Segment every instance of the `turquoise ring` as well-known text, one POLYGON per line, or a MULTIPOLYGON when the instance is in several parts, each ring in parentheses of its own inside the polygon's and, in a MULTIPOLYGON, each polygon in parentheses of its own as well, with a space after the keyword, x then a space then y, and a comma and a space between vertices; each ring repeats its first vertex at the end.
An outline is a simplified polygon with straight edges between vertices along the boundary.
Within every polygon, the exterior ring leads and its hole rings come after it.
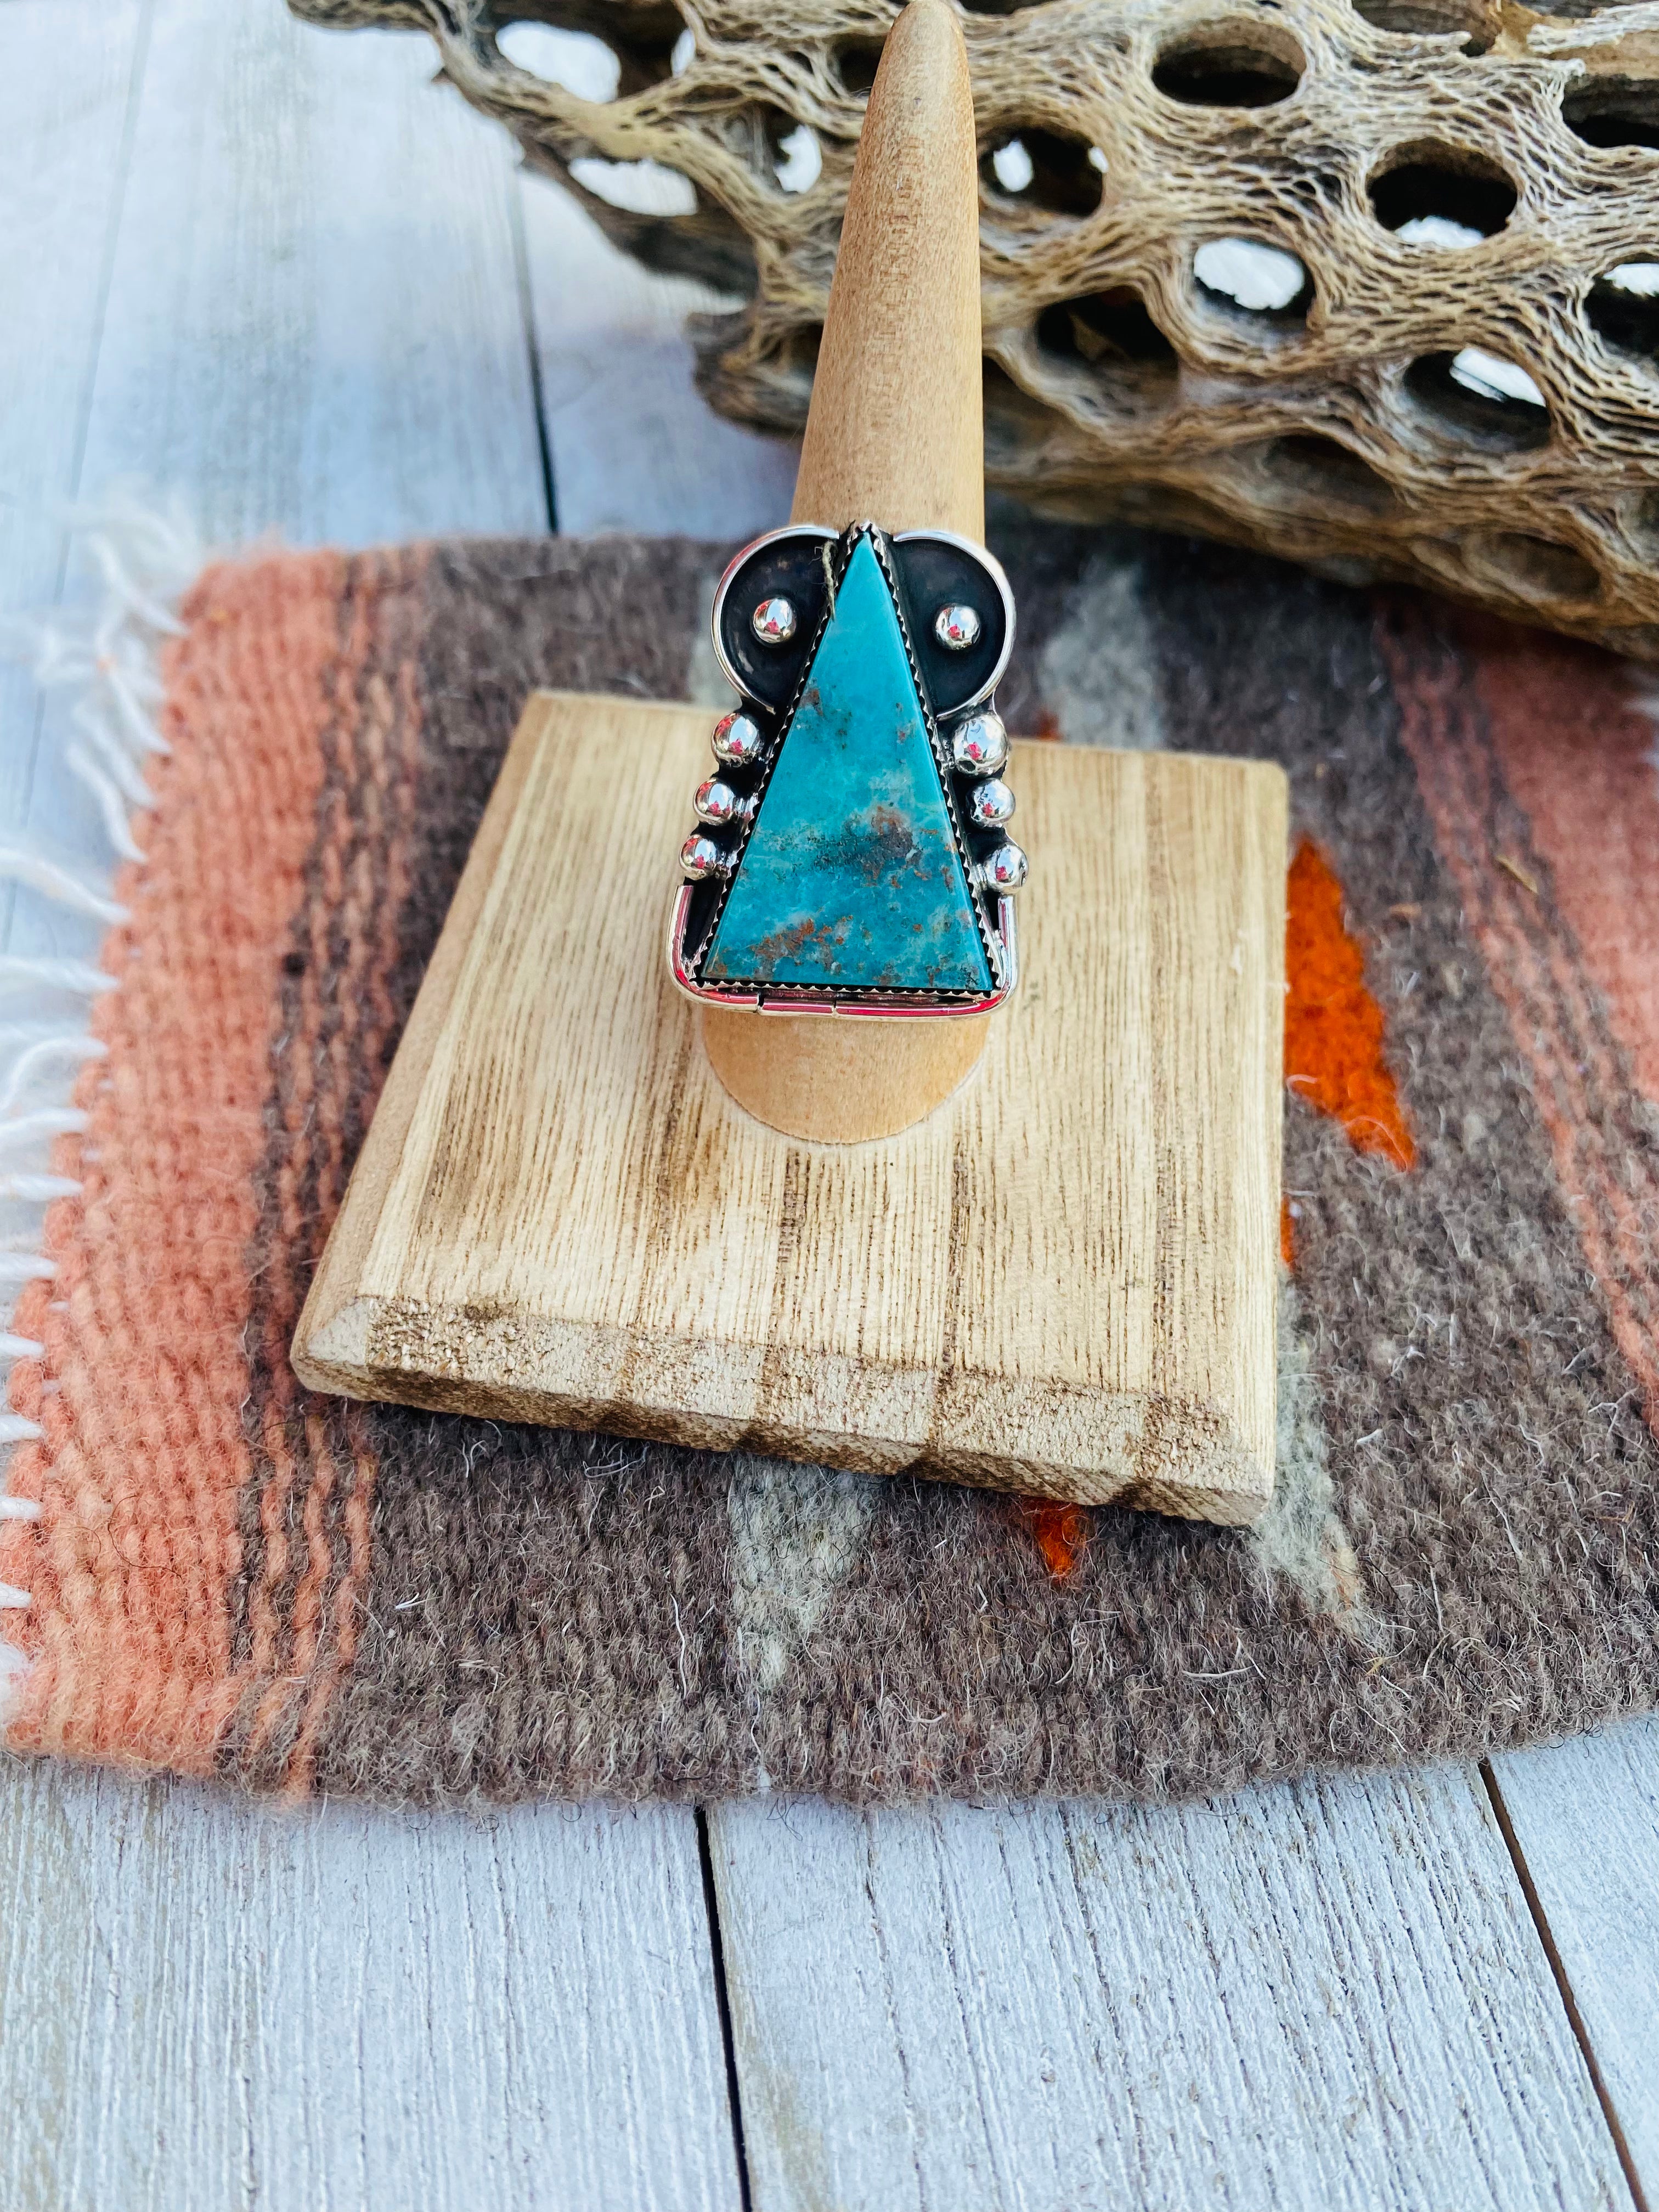
POLYGON ((1017 980, 1013 897, 1026 877, 1025 856, 1006 833, 1015 799, 1004 775, 1009 744, 994 699, 1014 641, 1013 600, 1001 566, 972 541, 940 531, 890 532, 864 521, 841 532, 797 525, 757 539, 730 564, 717 591, 712 618, 715 651, 740 702, 714 730, 714 771, 695 793, 696 825, 683 844, 668 953, 675 984, 696 1000, 774 1012, 939 1016, 980 1014, 1002 1003, 1017 980))

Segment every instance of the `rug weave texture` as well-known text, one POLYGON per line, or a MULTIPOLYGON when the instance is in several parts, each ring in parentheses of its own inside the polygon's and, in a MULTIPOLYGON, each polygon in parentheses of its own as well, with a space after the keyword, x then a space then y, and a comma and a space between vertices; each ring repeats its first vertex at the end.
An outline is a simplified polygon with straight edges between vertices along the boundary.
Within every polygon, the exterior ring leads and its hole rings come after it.
POLYGON ((1012 527, 1000 536, 1023 625, 1003 703, 1011 726, 1067 741, 1263 755, 1292 781, 1279 1496, 1251 1533, 992 1495, 328 1400, 300 1389, 285 1356, 295 1322, 515 719, 532 685, 715 699, 702 621, 724 550, 677 541, 452 543, 374 555, 276 555, 215 566, 196 586, 165 663, 167 743, 102 963, 113 977, 56 1170, 82 1185, 46 1221, 56 1279, 26 1291, 14 1328, 45 1349, 13 1370, 12 1408, 39 1428, 9 1478, 40 1517, 0 1522, 0 1581, 29 1593, 5 1735, 12 1747, 222 1777, 259 1790, 428 1801, 554 1795, 1205 1793, 1304 1769, 1511 1747, 1652 1706, 1659 1692, 1659 782, 1628 671, 1591 649, 1405 598, 1380 601, 1231 552, 1130 534, 1012 527))

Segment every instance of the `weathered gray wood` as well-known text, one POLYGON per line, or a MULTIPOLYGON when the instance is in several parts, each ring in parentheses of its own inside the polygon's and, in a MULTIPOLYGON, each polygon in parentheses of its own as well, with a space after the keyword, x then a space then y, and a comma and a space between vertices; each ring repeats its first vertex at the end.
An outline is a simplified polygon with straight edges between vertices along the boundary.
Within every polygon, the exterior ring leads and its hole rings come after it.
POLYGON ((1619 2205, 1627 2201, 1614 2150, 1486 1796, 1473 1773, 1455 1767, 1412 1777, 1326 1778, 1192 1808, 1035 1806, 859 1815, 802 1802, 721 1808, 709 1823, 755 2212, 969 2206, 988 2212, 1083 2212, 1094 2206, 1376 2212, 1619 2205))
POLYGON ((476 2212, 483 2206, 726 2211, 739 2201, 732 2132, 702 2119, 724 2113, 726 2082, 698 1862, 680 1812, 541 1808, 474 1820, 327 1808, 287 1814, 206 1791, 8 1764, 0 1802, 0 2203, 20 2212, 161 2212, 240 2206, 476 2212))
MULTIPOLYGON (((0 20, 0 606, 9 611, 50 604, 60 586, 66 537, 62 510, 76 485, 114 220, 126 163, 131 92, 143 39, 139 0, 110 0, 94 19, 80 0, 11 0, 0 20)), ((34 756, 37 702, 24 671, 0 662, 0 826, 12 827, 27 806, 34 756)))
MULTIPOLYGON (((0 1786, 0 2204, 20 2207, 390 2207, 734 2205, 738 2190, 695 1826, 688 1811, 532 1813, 479 1825, 326 1809, 294 1820, 197 1791, 6 1761, 0 1786)), ((135 48, 139 11, 83 0, 9 0, 0 9, 0 176, 74 179, 66 220, 93 223, 94 276, 50 228, 26 257, 6 239, 8 408, 0 414, 0 483, 52 553, 46 501, 134 472, 184 495, 214 538, 369 541, 445 529, 537 530, 546 512, 514 246, 512 157, 498 135, 428 88, 429 50, 416 39, 334 40, 298 27, 279 5, 160 0, 133 118, 131 174, 116 220, 121 35, 135 48), (48 332, 61 300, 63 326, 33 359, 10 350, 10 331, 48 332)), ((93 810, 46 746, 34 787, 31 831, 101 873, 108 854, 93 810)), ((90 954, 98 931, 23 894, 13 949, 90 954)), ((24 550, 4 574, 14 608, 51 597, 55 560, 24 550)))
POLYGON ((1557 1747, 1504 1756, 1491 1762, 1503 1803, 1635 2173, 1650 2203, 1659 2203, 1659 1719, 1629 1723, 1557 1747))
POLYGON ((274 531, 295 543, 365 543, 446 531, 533 531, 545 526, 545 506, 514 235, 515 174, 504 137, 433 87, 430 46, 405 33, 331 34, 299 26, 280 5, 222 6, 215 0, 156 0, 110 279, 82 478, 88 491, 137 468, 163 489, 184 487, 209 540, 235 545, 274 531))
POLYGON ((648 274, 610 244, 568 197, 547 180, 526 173, 521 181, 527 268, 560 530, 573 535, 623 530, 740 539, 788 520, 798 449, 737 428, 714 416, 693 388, 691 353, 683 332, 686 314, 729 305, 700 285, 648 274))

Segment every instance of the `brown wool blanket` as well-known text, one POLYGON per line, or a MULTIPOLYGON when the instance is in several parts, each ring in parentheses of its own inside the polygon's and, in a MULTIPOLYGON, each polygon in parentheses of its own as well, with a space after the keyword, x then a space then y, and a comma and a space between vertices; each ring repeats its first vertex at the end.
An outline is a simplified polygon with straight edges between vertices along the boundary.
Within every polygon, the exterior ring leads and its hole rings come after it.
POLYGON ((81 1185, 47 1218, 54 1281, 29 1287, 14 1327, 44 1348, 13 1370, 12 1410, 40 1431, 15 1456, 9 1488, 40 1516, 0 1520, 0 1581, 29 1597, 5 1629, 26 1656, 5 1715, 12 1747, 227 1778, 260 1789, 423 1800, 811 1790, 867 1800, 924 1793, 1206 1792, 1317 1765, 1469 1753, 1582 1728, 1656 1702, 1659 1231, 1659 786, 1628 671, 1593 650, 1413 600, 1378 601, 1237 554, 1160 538, 1025 527, 1002 533, 1023 624, 1006 719, 1066 740, 1270 755, 1292 777, 1279 1495, 1253 1533, 1017 1503, 994 1495, 323 1400, 300 1389, 285 1358, 291 1330, 517 714, 532 685, 710 696, 699 624, 720 551, 685 543, 541 541, 265 557, 208 571, 165 658, 167 740, 102 963, 113 977, 57 1170, 81 1185))

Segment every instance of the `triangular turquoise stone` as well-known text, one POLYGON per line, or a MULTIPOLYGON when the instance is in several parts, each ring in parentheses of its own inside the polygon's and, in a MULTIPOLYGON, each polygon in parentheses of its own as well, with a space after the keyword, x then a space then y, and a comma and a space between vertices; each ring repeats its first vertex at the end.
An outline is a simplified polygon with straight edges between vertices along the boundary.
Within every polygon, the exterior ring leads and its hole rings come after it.
POLYGON ((892 600, 869 538, 858 540, 776 763, 702 971, 706 980, 862 989, 989 992, 993 981, 892 600))

